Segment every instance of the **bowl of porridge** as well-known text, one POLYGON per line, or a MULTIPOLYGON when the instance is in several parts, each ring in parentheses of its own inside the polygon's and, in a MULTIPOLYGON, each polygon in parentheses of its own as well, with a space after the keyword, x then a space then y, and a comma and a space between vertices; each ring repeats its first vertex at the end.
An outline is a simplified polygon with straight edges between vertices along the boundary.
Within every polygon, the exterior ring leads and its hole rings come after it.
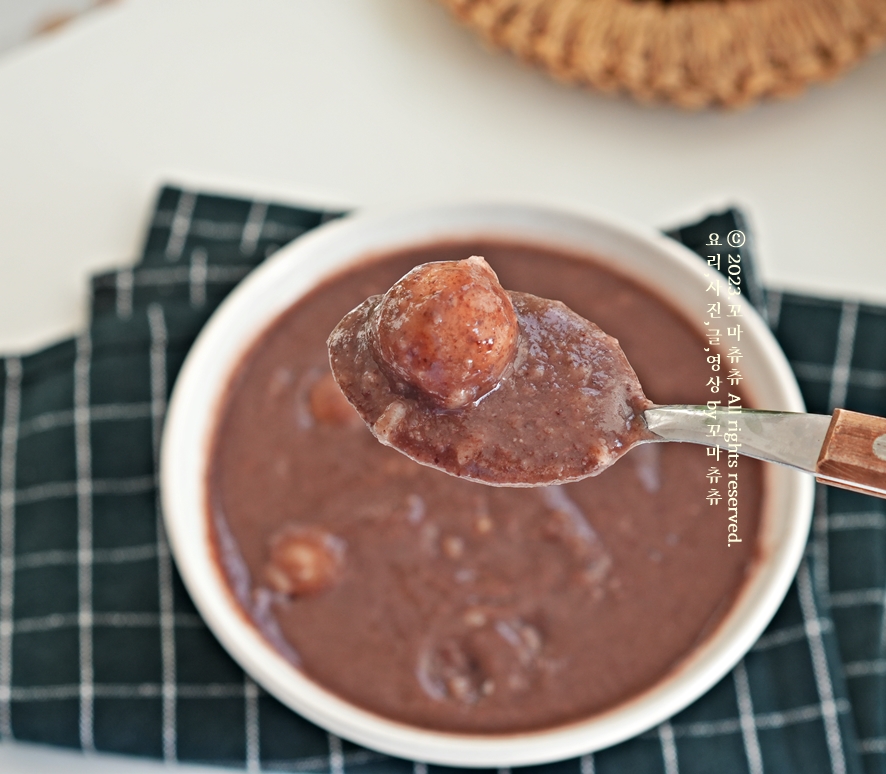
MULTIPOLYGON (((326 339, 339 320, 369 296, 382 293, 417 264, 483 255, 506 289, 559 300, 618 340, 649 398, 658 404, 738 401, 746 407, 802 412, 802 398, 784 356, 762 320, 741 296, 712 311, 712 268, 680 245, 654 232, 604 216, 509 204, 487 204, 360 214, 325 225, 278 252, 247 278, 218 309, 194 345, 175 386, 163 439, 160 483, 166 524, 178 568, 197 607, 226 650, 269 692, 311 721, 354 742, 401 757, 457 766, 520 766, 565 758, 616 744, 654 726, 700 697, 730 670, 758 638, 781 602, 799 565, 812 514, 812 479, 799 473, 683 443, 638 446, 600 475, 554 487, 494 488, 422 466, 377 442, 338 390, 329 369, 326 339), (719 393, 712 393, 710 354, 725 356, 727 329, 741 325, 741 380, 731 384, 720 371, 719 393)), ((514 433, 546 430, 541 412, 514 422, 514 433)))

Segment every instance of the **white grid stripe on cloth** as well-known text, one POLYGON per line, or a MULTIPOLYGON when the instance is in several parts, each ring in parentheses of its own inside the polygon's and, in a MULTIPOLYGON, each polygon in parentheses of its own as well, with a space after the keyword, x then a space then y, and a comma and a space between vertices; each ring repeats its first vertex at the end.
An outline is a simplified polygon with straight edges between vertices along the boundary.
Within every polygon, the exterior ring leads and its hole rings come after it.
POLYGON ((783 298, 783 293, 779 291, 771 290, 766 293, 766 307, 764 312, 768 325, 773 331, 777 329, 780 319, 782 302, 783 298))
MULTIPOLYGON (((108 612, 110 613, 92 613, 92 620, 93 626, 112 626, 118 628, 158 628, 161 624, 161 615, 154 613, 108 612)), ((17 619, 15 631, 22 632, 48 631, 75 626, 79 625, 79 615, 73 613, 67 614, 55 613, 42 616, 17 619)), ((197 628, 202 626, 202 620, 197 614, 175 614, 175 625, 197 628)))
POLYGON ((829 602, 832 608, 844 608, 855 607, 865 605, 880 605, 883 601, 883 589, 879 588, 872 589, 857 589, 849 591, 833 593, 829 598, 829 602))
MULTIPOLYGON (((294 760, 265 760, 268 769, 276 771, 280 770, 302 772, 312 772, 323 771, 328 762, 327 756, 313 756, 294 760)), ((383 754, 365 750, 359 750, 343 754, 343 766, 357 766, 388 759, 383 754)))
POLYGON ((345 764, 341 739, 337 735, 331 733, 327 733, 328 749, 328 769, 330 774, 344 774, 345 768, 345 764))
MULTIPOLYGON (((150 417, 151 406, 149 402, 135 402, 130 404, 120 404, 116 403, 95 405, 91 407, 91 422, 137 419, 150 417)), ((72 425, 74 420, 74 410, 62 410, 45 412, 20 423, 19 432, 19 439, 37 433, 60 427, 72 425)))
POLYGON ((886 737, 874 738, 864 739, 859 741, 859 749, 862 754, 882 754, 886 753, 886 737))
POLYGON ((267 203, 259 201, 254 201, 251 206, 243 228, 240 244, 240 251, 245 255, 249 256, 253 255, 261 236, 267 213, 268 207, 267 203))
POLYGON ((749 682, 744 659, 742 659, 733 670, 733 677, 736 693, 742 736, 749 770, 749 774, 763 774, 764 769, 762 755, 755 720, 749 682))
POLYGON ((413 774, 427 774, 428 770, 427 764, 423 762, 415 761, 413 764, 413 774))
MULTIPOLYGON (((162 697, 164 688, 162 684, 156 683, 121 684, 104 684, 100 683, 95 685, 95 696, 103 698, 153 698, 162 697)), ((80 689, 79 684, 66 684, 62 685, 22 687, 13 687, 12 698, 21 701, 47 701, 78 697, 80 689)), ((184 698, 244 698, 245 692, 243 682, 229 684, 224 683, 185 684, 179 685, 179 695, 184 698)))
MULTIPOLYGON (((810 722, 823 717, 821 704, 814 704, 783 711, 767 712, 754 715, 753 722, 757 729, 778 729, 810 722)), ((671 733, 674 740, 678 738, 693 738, 698 739, 737 734, 741 732, 741 721, 738 717, 715 721, 700 721, 682 724, 676 723, 671 725, 671 733)), ((184 698, 235 698, 246 699, 245 682, 231 683, 178 684, 178 696, 184 698)), ((159 683, 111 684, 98 683, 94 688, 95 695, 101 697, 131 698, 136 697, 163 697, 163 685, 159 683)), ((11 697, 16 700, 38 701, 78 697, 80 689, 79 684, 45 686, 17 687, 11 688, 11 697)), ((580 759, 581 774, 594 774, 594 756, 588 755, 580 759)), ((838 700, 836 704, 836 710, 840 715, 849 712, 850 706, 846 700, 838 700)), ((329 755, 323 757, 324 763, 329 764, 329 755)), ((659 738, 660 730, 651 733, 659 738)))
MULTIPOLYGON (((174 602, 173 591, 172 561, 164 527, 159 495, 156 499, 156 523, 160 618, 161 655, 163 680, 162 723, 162 742, 163 756, 166 761, 174 761, 177 756, 177 726, 176 715, 177 703, 174 602)), ((152 436, 155 470, 159 469, 160 442, 167 405, 167 331, 163 309, 159 304, 151 304, 147 310, 150 333, 150 370, 152 417, 152 436)))
POLYGON ((815 559, 815 585, 821 599, 827 600, 830 596, 829 555, 829 521, 827 492, 824 486, 817 486, 815 492, 812 532, 812 538, 808 547, 815 559))
MULTIPOLYGON (((833 365, 830 370, 829 412, 843 405, 847 395, 858 315, 858 303, 844 302, 841 308, 841 314, 833 365)), ((812 549, 815 555, 815 577, 816 587, 823 600, 830 596, 829 558, 829 519, 827 494, 823 485, 816 488, 814 512, 812 549)))
POLYGON ((779 712, 762 713, 755 716, 755 724, 758 729, 776 729, 807 722, 817 718, 826 718, 828 714, 844 714, 850 712, 851 707, 847 700, 843 699, 834 702, 831 707, 818 704, 805 706, 779 712))
POLYGON ((842 305, 835 359, 832 372, 831 387, 829 398, 829 409, 832 413, 835 409, 845 405, 851 370, 851 362, 854 349, 854 343, 858 320, 859 304, 855 302, 845 301, 842 305))
MULTIPOLYGON (((814 381, 831 384, 832 380, 832 366, 825 364, 791 360, 790 365, 796 376, 800 379, 807 381, 814 381)), ((886 388, 886 371, 853 367, 850 372, 847 379, 847 385, 855 386, 877 390, 886 388)))
POLYGON ((258 686, 248 675, 244 674, 245 732, 246 747, 245 752, 245 762, 247 771, 254 772, 260 771, 260 742, 259 693, 258 686))
POLYGON ((591 753, 581 756, 579 763, 579 774, 595 774, 595 768, 594 755, 591 753))
MULTIPOLYGON (((807 627, 804 623, 799 625, 788 627, 764 634, 758 640, 752 648, 753 651, 761 651, 788 644, 805 639, 807 627)), ((822 632, 829 632, 833 630, 833 623, 828 619, 819 619, 817 624, 822 632)))
MULTIPOLYGON (((156 542, 140 545, 111 549, 93 549, 93 564, 118 564, 141 561, 155 558, 157 554, 156 542)), ((17 569, 28 569, 42 567, 72 565, 77 563, 78 559, 77 552, 72 550, 48 550, 23 553, 17 556, 15 560, 17 569)))
POLYGON ((886 588, 881 590, 881 598, 880 602, 881 608, 881 620, 879 644, 879 651, 882 655, 886 649, 886 588))
MULTIPOLYGON (((778 729, 809 722, 823 717, 823 706, 820 703, 793 708, 788 710, 759 713, 752 718, 757 729, 778 729)), ((674 738, 705 738, 740 733, 742 724, 738 717, 714 721, 698 721, 690 723, 672 723, 674 738)), ((850 703, 842 699, 834 703, 837 714, 844 714, 850 712, 850 703)))
POLYGON ((115 304, 117 317, 121 319, 127 319, 131 318, 133 309, 133 292, 134 274, 132 268, 117 271, 115 279, 116 293, 115 304))
MULTIPOLYGON (((214 220, 205 218, 192 218, 189 223, 188 234, 192 236, 208 240, 228 242, 234 240, 242 240, 244 228, 242 224, 214 220)), ((287 242, 305 232, 305 228, 285 223, 276 222, 265 218, 261 228, 261 238, 272 239, 282 242, 287 242)), ((152 223, 153 227, 164 228, 175 222, 178 212, 178 207, 174 210, 162 210, 157 213, 152 223)), ((340 216, 339 211, 324 212, 320 220, 320 224, 340 216)))
MULTIPOLYGON (((155 475, 116 478, 106 479, 97 479, 87 482, 92 494, 134 494, 151 491, 156 488, 157 480, 155 475)), ((18 490, 16 494, 16 500, 18 504, 26 504, 53 499, 65 498, 78 495, 84 485, 79 481, 72 482, 54 482, 32 486, 18 490)))
MULTIPOLYGON (((133 287, 166 287, 178 285, 190 285, 192 281, 192 268, 190 264, 167 267, 139 267, 134 270, 129 270, 133 275, 133 287)), ((255 267, 244 264, 216 265, 206 265, 204 283, 214 283, 228 285, 238 282, 255 267)))
POLYGON ((886 659, 877 659, 873 660, 850 662, 845 665, 844 669, 845 673, 848 678, 876 675, 882 675, 886 674, 886 659))
MULTIPOLYGON (((831 412, 836 408, 844 405, 847 396, 859 307, 856 302, 843 302, 832 368, 828 405, 831 412)), ((828 496, 824 486, 817 486, 815 496, 813 527, 813 541, 815 585, 821 599, 830 599, 830 574, 828 496)), ((810 632, 809 642, 816 682, 823 708, 833 701, 833 687, 827 664, 820 627, 810 632)), ((827 741, 833 769, 837 772, 837 761, 845 769, 845 757, 836 713, 831 716, 823 713, 827 741)), ((809 579, 805 562, 797 581, 804 618, 808 618, 808 609, 815 606, 812 589, 804 589, 803 578, 809 579)))
POLYGON ((22 365, 19 358, 8 358, 5 362, 4 414, 0 447, 0 542, 2 549, 0 556, 0 739, 8 739, 12 737, 11 711, 13 611, 15 568, 15 484, 21 390, 22 365))
POLYGON ((833 684, 828 665, 821 629, 818 623, 819 617, 816 609, 808 563, 804 560, 800 568, 797 578, 800 605, 804 619, 807 623, 807 639, 812 661, 813 673, 819 698, 832 770, 834 774, 845 774, 847 768, 837 713, 837 707, 834 699, 833 684))
POLYGON ((886 515, 879 512, 872 511, 870 512, 862 512, 833 514, 829 516, 828 523, 828 528, 831 532, 848 530, 863 529, 886 529, 886 515))
POLYGON ((182 190, 172 220, 170 233, 165 252, 166 259, 170 261, 177 261, 181 256, 190 229, 193 212, 196 202, 196 194, 182 190))
POLYGON ((670 721, 666 721, 658 727, 658 734, 660 742, 665 774, 679 774, 678 758, 674 732, 673 728, 670 721))
POLYGON ((205 248, 198 247, 191 251, 189 274, 189 300, 192 307, 198 308, 204 306, 206 302, 207 282, 207 276, 208 272, 207 268, 208 256, 205 248))
POLYGON ((77 479, 78 557, 78 591, 80 698, 79 730, 81 747, 86 751, 94 751, 94 676, 93 653, 92 604, 92 470, 90 412, 90 388, 92 345, 88 332, 76 339, 76 357, 74 365, 74 416, 75 452, 77 479))

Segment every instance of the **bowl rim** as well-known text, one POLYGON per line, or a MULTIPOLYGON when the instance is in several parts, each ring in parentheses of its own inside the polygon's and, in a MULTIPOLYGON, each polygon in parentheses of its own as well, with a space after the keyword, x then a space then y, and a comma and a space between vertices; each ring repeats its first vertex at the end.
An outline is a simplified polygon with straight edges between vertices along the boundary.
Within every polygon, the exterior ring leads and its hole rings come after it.
MULTIPOLYGON (((756 641, 778 609, 799 567, 811 523, 814 485, 811 476, 776 466, 766 467, 766 499, 761 557, 728 615, 708 638, 666 677, 637 696, 602 713, 561 726, 525 733, 478 735, 434 731, 387 719, 347 702, 306 677, 281 656, 249 622, 222 575, 209 541, 209 514, 205 494, 205 474, 215 417, 231 376, 245 354, 274 320, 317 283, 373 255, 409 246, 480 235, 546 244, 586 253, 650 288, 688 319, 687 310, 675 298, 651 287, 648 272, 677 289, 689 281, 697 298, 705 264, 695 253, 664 235, 609 214, 508 202, 435 205, 364 212, 326 223, 292 242, 262 263, 235 288, 213 314, 186 357, 170 398, 161 444, 160 487, 165 528, 175 562, 198 611, 219 641, 244 670, 277 699, 328 731, 380 752, 422 761, 457 766, 504 766, 538 764, 576 756, 616 744, 654 727, 699 698, 731 670, 756 641), (638 269, 636 255, 625 266, 623 249, 634 249, 663 262, 638 269)), ((742 319, 768 398, 766 408, 803 412, 803 399, 787 360, 762 318, 748 304, 742 319)))

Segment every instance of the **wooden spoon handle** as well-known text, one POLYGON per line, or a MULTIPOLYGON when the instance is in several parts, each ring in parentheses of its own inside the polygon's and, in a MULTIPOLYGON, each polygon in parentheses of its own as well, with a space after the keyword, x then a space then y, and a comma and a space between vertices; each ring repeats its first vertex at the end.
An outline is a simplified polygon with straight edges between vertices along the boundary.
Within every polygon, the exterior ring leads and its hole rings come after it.
POLYGON ((816 467, 816 479, 823 483, 879 497, 886 498, 886 418, 862 414, 841 409, 834 411, 816 467))

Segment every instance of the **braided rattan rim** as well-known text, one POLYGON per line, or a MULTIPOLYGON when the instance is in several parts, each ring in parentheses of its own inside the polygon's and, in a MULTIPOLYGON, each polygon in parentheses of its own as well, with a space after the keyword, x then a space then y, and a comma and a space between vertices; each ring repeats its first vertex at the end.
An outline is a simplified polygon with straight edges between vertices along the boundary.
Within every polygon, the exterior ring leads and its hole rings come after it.
POLYGON ((844 72, 886 40, 886 0, 571 0, 441 0, 465 23, 479 31, 487 41, 541 67, 560 80, 589 86, 604 92, 625 91, 643 102, 669 102, 689 109, 710 106, 737 107, 768 97, 790 96, 801 91, 810 83, 830 80, 844 72))

